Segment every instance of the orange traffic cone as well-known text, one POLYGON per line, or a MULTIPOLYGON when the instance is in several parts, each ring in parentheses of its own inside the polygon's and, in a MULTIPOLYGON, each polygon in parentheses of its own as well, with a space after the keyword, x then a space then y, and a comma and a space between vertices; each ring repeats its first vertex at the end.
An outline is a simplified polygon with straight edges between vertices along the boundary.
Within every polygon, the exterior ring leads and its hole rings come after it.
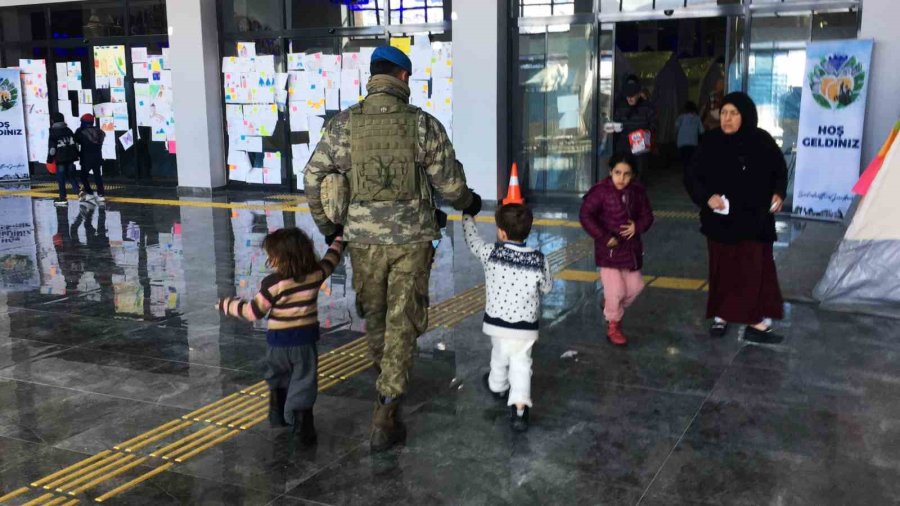
POLYGON ((503 205, 512 204, 524 204, 524 200, 521 193, 519 182, 518 171, 516 162, 512 163, 511 173, 507 196, 502 202, 503 205))

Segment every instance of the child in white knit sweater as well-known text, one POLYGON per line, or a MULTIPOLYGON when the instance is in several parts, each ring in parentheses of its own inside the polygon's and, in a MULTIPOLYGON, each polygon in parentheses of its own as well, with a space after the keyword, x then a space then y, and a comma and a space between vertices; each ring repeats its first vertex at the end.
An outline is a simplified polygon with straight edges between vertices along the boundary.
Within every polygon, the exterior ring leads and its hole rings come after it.
POLYGON ((495 215, 498 243, 488 245, 479 237, 473 216, 464 215, 463 222, 465 240, 470 249, 481 262, 485 268, 486 301, 483 330, 492 340, 491 370, 482 377, 486 387, 497 400, 506 400, 510 410, 510 421, 513 429, 520 432, 527 430, 531 401, 531 352, 538 335, 542 294, 549 293, 552 288, 552 280, 548 262, 542 253, 524 245, 532 226, 533 216, 529 208, 519 204, 509 204, 499 208, 495 215))

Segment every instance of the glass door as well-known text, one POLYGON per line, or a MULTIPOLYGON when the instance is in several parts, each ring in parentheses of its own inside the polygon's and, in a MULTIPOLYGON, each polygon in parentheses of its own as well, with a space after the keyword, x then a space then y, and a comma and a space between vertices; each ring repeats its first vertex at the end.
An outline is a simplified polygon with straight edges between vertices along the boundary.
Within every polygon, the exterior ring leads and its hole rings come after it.
POLYGON ((583 194, 594 181, 595 172, 594 157, 596 114, 594 92, 598 82, 597 34, 593 23, 522 26, 518 28, 518 59, 513 70, 514 81, 512 98, 513 134, 513 159, 518 165, 521 185, 527 194, 557 195, 583 194))

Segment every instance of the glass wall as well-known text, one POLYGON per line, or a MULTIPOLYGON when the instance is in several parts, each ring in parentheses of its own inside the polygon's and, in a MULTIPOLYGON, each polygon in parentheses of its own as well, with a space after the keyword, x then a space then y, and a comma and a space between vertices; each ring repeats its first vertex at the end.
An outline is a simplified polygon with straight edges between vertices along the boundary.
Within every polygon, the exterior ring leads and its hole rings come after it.
MULTIPOLYGON (((142 121, 141 95, 135 93, 145 85, 149 90, 153 77, 136 69, 142 63, 134 60, 134 54, 162 56, 168 47, 165 0, 98 0, 94 1, 53 3, 48 5, 0 8, 0 67, 23 66, 23 75, 31 86, 26 97, 26 129, 28 133, 32 175, 48 176, 43 163, 46 159, 45 141, 51 113, 62 113, 70 127, 77 129, 81 115, 92 113, 107 134, 102 170, 104 177, 111 179, 137 180, 143 183, 173 185, 177 183, 174 142, 154 142, 149 122, 142 121), (126 147, 118 139, 128 132, 132 133, 135 145, 126 147)), ((171 100, 171 81, 156 83, 155 90, 168 89, 161 94, 171 100)), ((160 79, 169 68, 160 64, 160 79)))
MULTIPOLYGON (((636 74, 660 120, 662 116, 661 94, 654 91, 667 58, 676 58, 687 80, 675 77, 708 120, 707 128, 716 128, 715 104, 727 91, 746 90, 759 106, 760 126, 769 131, 782 147, 790 164, 796 141, 806 44, 810 41, 857 37, 860 1, 822 2, 823 10, 810 9, 816 2, 788 0, 603 0, 592 2, 545 0, 518 0, 511 36, 510 155, 518 164, 525 189, 537 194, 582 194, 602 176, 607 157, 613 152, 612 135, 607 133, 611 104, 626 75, 636 74), (667 53, 650 71, 642 72, 639 63, 667 53), (708 17, 718 15, 722 23, 700 21, 692 11, 708 17), (702 29, 691 30, 692 23, 702 29)), ((664 144, 671 133, 660 127, 651 170, 676 163, 664 144)))
POLYGON ((453 132, 450 119, 452 80, 449 65, 452 60, 450 37, 451 0, 368 0, 352 2, 325 0, 219 0, 222 21, 221 45, 228 168, 229 187, 278 188, 289 191, 302 189, 302 171, 319 139, 322 126, 334 116, 359 100, 368 78, 368 58, 375 47, 390 42, 407 51, 414 63, 411 102, 436 116, 453 132), (244 97, 238 89, 250 74, 264 84, 265 92, 257 96, 244 97), (254 122, 258 120, 266 120, 262 129, 254 122), (447 68, 437 69, 440 60, 447 68))
POLYGON ((515 146, 513 159, 519 166, 522 186, 528 192, 582 192, 588 189, 594 178, 593 133, 596 122, 594 103, 597 80, 597 35, 592 24, 575 24, 559 26, 545 26, 539 31, 530 26, 527 30, 520 30, 511 110, 512 124, 518 127, 512 138, 515 146))

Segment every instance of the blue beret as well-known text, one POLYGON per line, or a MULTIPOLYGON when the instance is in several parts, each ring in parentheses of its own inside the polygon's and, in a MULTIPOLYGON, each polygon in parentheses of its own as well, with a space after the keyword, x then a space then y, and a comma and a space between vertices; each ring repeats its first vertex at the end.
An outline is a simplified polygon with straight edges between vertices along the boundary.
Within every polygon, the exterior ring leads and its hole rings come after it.
POLYGON ((392 46, 379 46, 373 53, 371 59, 372 62, 383 60, 388 61, 396 65, 410 73, 412 73, 412 63, 408 56, 400 50, 392 46))

